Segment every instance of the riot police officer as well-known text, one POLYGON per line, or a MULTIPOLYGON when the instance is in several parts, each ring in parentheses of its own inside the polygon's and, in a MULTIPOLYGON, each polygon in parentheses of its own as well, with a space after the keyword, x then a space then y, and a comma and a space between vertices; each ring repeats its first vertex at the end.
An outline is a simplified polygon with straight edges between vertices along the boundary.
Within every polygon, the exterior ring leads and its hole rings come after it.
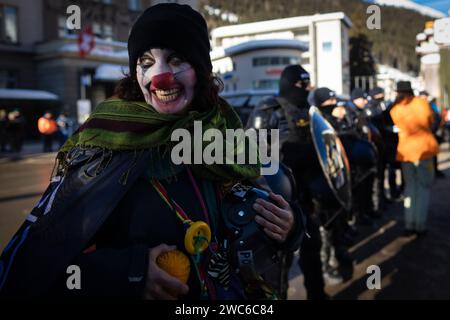
POLYGON ((357 116, 357 120, 363 132, 362 138, 369 141, 375 148, 377 156, 376 169, 376 173, 367 177, 365 181, 367 191, 372 190, 372 196, 370 200, 370 208, 368 208, 368 214, 373 217, 377 217, 381 215, 381 207, 384 201, 384 185, 383 174, 384 170, 383 161, 385 152, 385 148, 380 131, 379 121, 377 119, 384 105, 379 103, 371 103, 371 98, 362 88, 355 88, 351 94, 351 102, 348 103, 348 106, 353 109, 357 116))
POLYGON ((388 172, 388 178, 390 197, 392 199, 396 199, 400 193, 400 189, 396 183, 396 171, 401 167, 396 160, 396 152, 398 141, 398 135, 395 130, 389 111, 392 105, 386 101, 384 91, 381 87, 375 87, 369 91, 369 95, 370 99, 366 109, 371 122, 376 126, 380 133, 383 147, 383 151, 380 155, 379 159, 379 163, 380 170, 378 180, 379 178, 379 187, 383 192, 381 192, 382 200, 385 204, 388 200, 384 193, 384 183, 386 168, 388 172))
MULTIPOLYGON (((356 222, 371 223, 370 216, 374 216, 373 191, 374 184, 373 179, 374 175, 377 171, 377 151, 373 144, 366 139, 370 132, 365 118, 362 114, 362 108, 366 105, 364 100, 359 105, 363 107, 360 108, 353 104, 338 105, 335 92, 325 87, 315 89, 314 94, 315 105, 319 107, 324 116, 333 126, 337 131, 347 153, 352 169, 352 180, 354 196, 354 216, 356 222)), ((352 101, 361 98, 354 94, 352 101)))
POLYGON ((376 126, 380 129, 381 129, 382 124, 378 125, 378 121, 382 120, 377 117, 387 110, 388 105, 385 101, 385 96, 384 89, 380 87, 375 87, 369 91, 369 102, 366 108, 367 109, 367 113, 371 118, 376 126))
POLYGON ((275 97, 268 97, 260 102, 250 116, 247 127, 274 129, 280 129, 280 136, 282 160, 292 170, 298 189, 298 197, 307 217, 306 225, 310 237, 305 238, 301 245, 299 263, 304 275, 304 283, 307 291, 308 299, 328 299, 324 289, 323 269, 321 258, 322 240, 320 228, 322 223, 317 213, 325 203, 333 204, 337 203, 328 185, 321 169, 311 137, 308 112, 309 108, 308 97, 310 90, 310 78, 308 72, 299 65, 289 65, 283 71, 280 79, 279 96, 275 97))

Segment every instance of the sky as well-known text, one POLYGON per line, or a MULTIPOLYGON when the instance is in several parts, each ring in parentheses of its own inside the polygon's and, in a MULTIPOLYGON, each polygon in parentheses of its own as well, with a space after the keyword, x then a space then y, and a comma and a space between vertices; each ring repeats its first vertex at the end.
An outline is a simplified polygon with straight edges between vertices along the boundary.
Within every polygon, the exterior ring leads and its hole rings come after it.
POLYGON ((413 0, 415 3, 428 6, 432 8, 440 11, 447 15, 449 15, 448 11, 450 8, 450 0, 413 0))

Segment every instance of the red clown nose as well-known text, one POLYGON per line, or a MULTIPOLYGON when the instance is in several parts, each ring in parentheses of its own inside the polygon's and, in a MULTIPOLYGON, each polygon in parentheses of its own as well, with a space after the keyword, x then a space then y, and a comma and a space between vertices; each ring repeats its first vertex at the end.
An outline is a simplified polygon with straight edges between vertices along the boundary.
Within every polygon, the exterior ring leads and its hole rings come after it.
POLYGON ((166 90, 171 89, 177 86, 178 86, 178 84, 174 77, 173 73, 169 72, 166 72, 152 77, 150 89, 153 90, 159 89, 162 90, 166 90))

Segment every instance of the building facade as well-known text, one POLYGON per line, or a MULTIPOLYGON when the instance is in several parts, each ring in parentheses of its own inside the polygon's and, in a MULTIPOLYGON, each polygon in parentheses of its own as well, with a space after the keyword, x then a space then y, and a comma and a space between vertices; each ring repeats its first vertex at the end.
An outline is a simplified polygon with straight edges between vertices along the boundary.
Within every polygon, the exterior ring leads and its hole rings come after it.
MULTIPOLYGON (((0 95, 0 104, 20 106, 24 101, 12 101, 13 91, 19 89, 27 89, 28 94, 34 91, 43 91, 56 95, 59 103, 59 111, 64 111, 73 117, 77 117, 77 104, 80 99, 87 101, 92 107, 111 95, 116 84, 128 71, 127 37, 132 24, 143 10, 152 5, 162 2, 171 2, 186 3, 196 8, 197 0, 175 1, 128 0, 0 0, 0 88, 5 93, 3 99, 0 95), (92 50, 86 55, 80 55, 79 34, 89 26, 94 39, 92 50), (66 23, 74 12, 67 9, 72 5, 77 5, 80 9, 80 30, 71 30, 66 23)), ((46 96, 35 94, 36 98, 46 96)))
POLYGON ((429 94, 437 99, 439 104, 447 108, 449 105, 450 83, 450 71, 449 67, 450 59, 450 18, 443 19, 427 22, 423 31, 416 36, 417 44, 416 51, 420 58, 420 76, 421 88, 429 92, 429 94))
POLYGON ((220 74, 224 83, 224 93, 229 93, 251 89, 256 90, 278 90, 278 84, 281 73, 286 65, 300 63, 302 54, 307 50, 307 45, 299 40, 289 39, 276 39, 274 40, 253 40, 229 47, 223 50, 217 49, 212 51, 211 56, 213 64, 213 72, 220 74))
POLYGON ((265 48, 266 52, 255 51, 246 53, 252 57, 247 57, 247 65, 239 69, 238 59, 243 59, 238 55, 227 55, 235 64, 234 76, 239 79, 244 78, 248 75, 252 75, 255 79, 246 82, 247 89, 256 89, 252 84, 258 81, 266 79, 267 75, 261 75, 258 70, 259 65, 253 65, 253 61, 261 55, 269 60, 265 66, 267 68, 280 68, 280 59, 294 57, 299 57, 301 61, 291 61, 299 63, 310 73, 313 85, 317 87, 326 86, 335 90, 340 94, 348 94, 350 89, 349 52, 349 41, 348 30, 352 25, 350 20, 341 12, 336 13, 320 14, 265 21, 220 27, 211 31, 213 51, 212 55, 214 69, 218 70, 225 82, 230 70, 223 72, 223 58, 219 52, 232 52, 239 45, 252 41, 271 40, 288 40, 300 42, 305 49, 294 49, 296 53, 285 51, 290 49, 283 47, 281 53, 279 47, 265 48), (269 61, 273 58, 274 65, 269 61))

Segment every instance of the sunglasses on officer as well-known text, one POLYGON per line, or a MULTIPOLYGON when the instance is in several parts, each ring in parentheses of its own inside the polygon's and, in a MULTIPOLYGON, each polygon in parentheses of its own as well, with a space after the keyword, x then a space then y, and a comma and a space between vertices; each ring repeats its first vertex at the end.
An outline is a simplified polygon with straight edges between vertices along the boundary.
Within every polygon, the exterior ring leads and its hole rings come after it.
POLYGON ((303 79, 305 80, 300 80, 295 83, 295 86, 300 88, 307 89, 309 88, 311 83, 309 79, 303 79))

